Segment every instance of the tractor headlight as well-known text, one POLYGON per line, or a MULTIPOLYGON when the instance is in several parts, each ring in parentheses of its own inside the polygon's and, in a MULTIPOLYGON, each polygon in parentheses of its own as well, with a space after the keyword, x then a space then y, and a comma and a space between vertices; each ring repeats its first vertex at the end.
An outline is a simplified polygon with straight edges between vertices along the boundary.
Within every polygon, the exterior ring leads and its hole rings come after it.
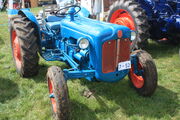
POLYGON ((131 41, 135 40, 137 36, 136 32, 135 31, 131 31, 131 41))
POLYGON ((89 47, 89 43, 88 39, 82 38, 80 38, 77 42, 77 43, 79 47, 79 48, 84 49, 88 48, 89 47))

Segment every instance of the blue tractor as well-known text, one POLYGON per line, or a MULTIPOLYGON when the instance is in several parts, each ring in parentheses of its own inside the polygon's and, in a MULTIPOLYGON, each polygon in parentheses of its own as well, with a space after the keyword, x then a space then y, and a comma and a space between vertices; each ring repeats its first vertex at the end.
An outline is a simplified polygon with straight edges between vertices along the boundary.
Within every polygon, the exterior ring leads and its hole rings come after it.
POLYGON ((148 20, 151 27, 150 28, 150 34, 152 39, 156 39, 156 40, 164 38, 170 39, 172 43, 180 43, 180 0, 144 0, 140 0, 136 1, 139 2, 142 8, 145 10, 148 17, 148 20))
POLYGON ((37 18, 29 11, 25 9, 19 10, 17 15, 11 18, 10 32, 12 52, 17 72, 19 74, 23 77, 30 77, 38 74, 39 66, 39 55, 47 61, 62 61, 68 64, 70 68, 62 69, 56 66, 53 66, 49 68, 46 76, 48 84, 50 100, 52 104, 53 112, 55 119, 60 120, 67 120, 69 117, 69 104, 68 93, 67 80, 77 78, 84 78, 90 81, 115 82, 122 80, 127 75, 129 75, 130 80, 136 91, 143 96, 151 96, 154 92, 157 86, 157 72, 155 64, 151 56, 146 51, 138 50, 131 52, 130 47, 131 43, 136 37, 136 33, 127 27, 110 23, 93 20, 87 17, 87 11, 79 6, 74 4, 56 9, 52 7, 48 8, 44 8, 37 18))
POLYGON ((172 43, 179 43, 180 41, 180 0, 104 0, 104 8, 105 8, 104 12, 108 12, 107 19, 107 21, 113 23, 126 26, 133 30, 137 31, 138 35, 137 38, 137 42, 140 48, 141 47, 146 44, 147 38, 151 38, 155 40, 160 40, 164 38, 172 43))

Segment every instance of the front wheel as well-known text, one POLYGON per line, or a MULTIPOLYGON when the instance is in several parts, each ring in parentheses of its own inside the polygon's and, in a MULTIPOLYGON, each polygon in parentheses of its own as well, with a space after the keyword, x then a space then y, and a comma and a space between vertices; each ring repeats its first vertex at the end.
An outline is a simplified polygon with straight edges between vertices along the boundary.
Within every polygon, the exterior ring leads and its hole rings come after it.
POLYGON ((133 60, 129 74, 129 78, 133 86, 140 95, 145 96, 150 96, 154 93, 157 86, 157 79, 158 79, 156 66, 151 56, 145 51, 141 50, 137 50, 133 52, 132 51, 132 56, 136 56, 133 59, 133 60))
POLYGON ((56 66, 53 66, 49 68, 47 73, 47 77, 46 77, 48 82, 49 94, 50 100, 52 105, 53 115, 53 116, 55 120, 68 120, 69 116, 69 106, 68 89, 67 84, 64 78, 64 76, 63 72, 60 68, 56 66))

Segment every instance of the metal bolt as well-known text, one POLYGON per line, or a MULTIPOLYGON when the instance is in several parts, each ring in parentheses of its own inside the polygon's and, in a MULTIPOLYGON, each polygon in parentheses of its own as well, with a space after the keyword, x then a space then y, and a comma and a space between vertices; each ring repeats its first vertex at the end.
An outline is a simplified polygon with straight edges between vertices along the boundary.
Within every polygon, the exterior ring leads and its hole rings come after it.
POLYGON ((108 42, 108 44, 111 44, 111 42, 108 42))
POLYGON ((51 98, 54 98, 54 93, 52 93, 48 96, 51 98))

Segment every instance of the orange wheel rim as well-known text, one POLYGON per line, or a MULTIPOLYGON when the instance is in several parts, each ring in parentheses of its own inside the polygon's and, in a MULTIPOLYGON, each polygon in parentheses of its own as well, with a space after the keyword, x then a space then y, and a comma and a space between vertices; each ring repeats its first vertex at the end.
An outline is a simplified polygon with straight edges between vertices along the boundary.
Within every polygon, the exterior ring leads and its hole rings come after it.
MULTIPOLYGON (((127 10, 121 9, 116 10, 114 13, 113 13, 111 18, 110 21, 112 23, 125 26, 129 28, 130 28, 130 29, 135 31, 136 30, 135 23, 132 16, 130 14, 127 10)), ((134 42, 131 42, 131 46, 133 43, 134 42)))
MULTIPOLYGON (((53 84, 52 79, 51 81, 48 77, 48 82, 49 94, 53 94, 54 92, 53 84)), ((56 114, 57 110, 56 106, 56 102, 55 98, 50 98, 51 103, 52 103, 53 110, 56 114)))
POLYGON ((131 29, 132 30, 136 30, 135 23, 132 17, 128 11, 123 9, 120 9, 118 10, 113 13, 111 18, 110 21, 112 23, 120 25, 123 25, 131 29))
MULTIPOLYGON (((133 84, 136 88, 142 88, 144 85, 144 80, 143 76, 136 75, 134 72, 134 65, 132 65, 132 68, 130 70, 130 74, 131 80, 133 84)), ((138 64, 138 70, 142 70, 143 69, 141 64, 139 62, 138 64)))
POLYGON ((12 32, 12 40, 13 54, 16 64, 17 67, 20 68, 22 63, 21 54, 20 44, 16 33, 14 29, 12 32))

